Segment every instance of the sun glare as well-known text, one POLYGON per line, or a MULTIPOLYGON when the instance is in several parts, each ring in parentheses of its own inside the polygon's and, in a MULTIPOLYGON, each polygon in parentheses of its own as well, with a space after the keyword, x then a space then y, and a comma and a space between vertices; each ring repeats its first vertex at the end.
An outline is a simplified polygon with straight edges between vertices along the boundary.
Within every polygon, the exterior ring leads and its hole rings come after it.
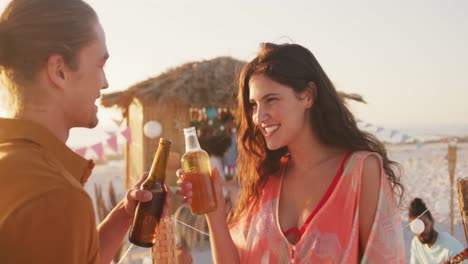
POLYGON ((6 100, 3 98, 2 97, 0 93, 0 117, 6 117, 7 111, 5 108, 6 104, 6 100))
POLYGON ((6 95, 4 91, 2 86, 0 86, 0 117, 6 117, 7 113, 7 102, 6 95))
POLYGON ((6 115, 6 110, 1 107, 0 108, 0 117, 5 117, 6 115))

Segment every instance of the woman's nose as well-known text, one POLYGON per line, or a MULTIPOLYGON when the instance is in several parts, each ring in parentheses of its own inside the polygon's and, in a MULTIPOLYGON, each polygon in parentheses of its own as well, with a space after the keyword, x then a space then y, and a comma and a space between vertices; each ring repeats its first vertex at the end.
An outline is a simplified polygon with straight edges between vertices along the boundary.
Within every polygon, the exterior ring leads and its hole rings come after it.
POLYGON ((253 120, 256 125, 259 125, 267 119, 267 114, 264 108, 259 106, 256 109, 255 113, 254 111, 254 116, 253 120))

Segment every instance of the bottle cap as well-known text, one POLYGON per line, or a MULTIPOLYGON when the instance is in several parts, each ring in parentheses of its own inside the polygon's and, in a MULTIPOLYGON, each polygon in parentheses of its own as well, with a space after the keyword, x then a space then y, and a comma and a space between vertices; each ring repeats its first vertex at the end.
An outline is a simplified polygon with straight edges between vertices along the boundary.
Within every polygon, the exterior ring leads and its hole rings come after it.
POLYGON ((160 144, 169 145, 169 147, 172 143, 172 141, 164 138, 160 138, 160 142, 159 142, 160 144))
POLYGON ((188 134, 195 133, 196 132, 195 127, 191 126, 193 127, 185 128, 183 129, 184 133, 184 134, 188 134))

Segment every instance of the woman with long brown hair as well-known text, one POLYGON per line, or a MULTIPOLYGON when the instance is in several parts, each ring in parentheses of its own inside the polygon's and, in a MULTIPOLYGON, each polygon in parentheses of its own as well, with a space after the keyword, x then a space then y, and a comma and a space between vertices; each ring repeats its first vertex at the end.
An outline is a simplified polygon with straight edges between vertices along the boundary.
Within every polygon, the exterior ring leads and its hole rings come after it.
MULTIPOLYGON (((239 83, 237 120, 239 124, 238 139, 239 147, 238 166, 241 195, 227 225, 223 212, 223 200, 218 198, 219 209, 215 212, 207 214, 214 259, 218 263, 229 261, 247 263, 261 262, 272 263, 404 263, 403 235, 396 197, 402 198, 403 190, 394 162, 388 159, 385 148, 381 142, 370 134, 359 130, 353 116, 314 56, 308 49, 296 44, 277 45, 268 43, 262 45, 258 56, 244 66, 239 83)), ((184 178, 184 171, 179 171, 179 194, 185 197, 185 204, 191 203, 191 186, 184 178)), ((219 193, 218 176, 214 170, 214 180, 219 193)))

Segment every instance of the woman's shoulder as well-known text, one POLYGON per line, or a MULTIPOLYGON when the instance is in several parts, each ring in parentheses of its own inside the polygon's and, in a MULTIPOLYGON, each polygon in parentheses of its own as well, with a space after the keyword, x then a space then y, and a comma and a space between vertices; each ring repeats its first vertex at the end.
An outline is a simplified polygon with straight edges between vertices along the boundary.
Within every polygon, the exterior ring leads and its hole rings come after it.
POLYGON ((354 151, 348 159, 343 172, 346 175, 354 175, 351 177, 360 183, 363 179, 361 178, 366 178, 366 175, 370 175, 371 177, 375 177, 372 175, 380 175, 382 171, 383 166, 383 162, 381 157, 379 153, 367 151, 354 151))
POLYGON ((358 157, 359 158, 364 159, 370 156, 374 156, 380 159, 381 159, 381 155, 379 153, 365 150, 358 150, 360 151, 356 151, 352 152, 352 156, 358 157))
POLYGON ((381 167, 383 163, 383 162, 382 158, 380 154, 376 152, 366 151, 354 151, 351 155, 347 164, 348 170, 349 168, 350 167, 355 168, 360 170, 364 168, 365 167, 381 167))

